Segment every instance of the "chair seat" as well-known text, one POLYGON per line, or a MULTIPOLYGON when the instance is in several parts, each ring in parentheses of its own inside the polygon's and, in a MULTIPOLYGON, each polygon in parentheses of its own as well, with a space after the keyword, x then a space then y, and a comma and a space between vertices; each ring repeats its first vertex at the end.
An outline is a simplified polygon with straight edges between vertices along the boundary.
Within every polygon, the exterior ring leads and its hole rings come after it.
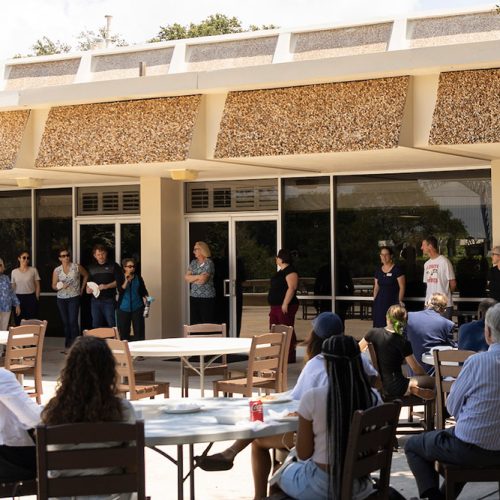
POLYGON ((449 475, 447 476, 453 475, 458 481, 465 482, 471 481, 476 482, 485 482, 500 481, 500 465, 496 466, 479 466, 475 467, 465 466, 440 462, 437 462, 438 471, 444 476, 449 475))
MULTIPOLYGON (((220 390, 225 392, 230 387, 238 388, 239 387, 244 387, 247 383, 247 378, 237 378, 233 379, 230 379, 222 381, 215 382, 220 390)), ((269 377, 253 377, 253 386, 258 388, 260 387, 265 388, 266 385, 269 385, 276 380, 269 377)))
MULTIPOLYGON (((135 385, 136 393, 142 395, 151 395, 151 396, 163 394, 165 398, 169 398, 169 388, 170 384, 167 382, 153 382, 149 383, 140 381, 143 383, 135 385)), ((125 393, 130 391, 130 387, 125 384, 120 384, 117 391, 125 393)))

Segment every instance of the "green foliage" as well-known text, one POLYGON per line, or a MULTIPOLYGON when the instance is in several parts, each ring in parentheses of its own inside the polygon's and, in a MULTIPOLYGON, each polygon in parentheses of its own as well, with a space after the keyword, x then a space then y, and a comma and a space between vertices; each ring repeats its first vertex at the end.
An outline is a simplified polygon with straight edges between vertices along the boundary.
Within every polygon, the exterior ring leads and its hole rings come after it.
POLYGON ((238 33, 249 31, 253 31, 261 29, 276 29, 275 25, 264 25, 260 27, 252 25, 246 30, 242 25, 240 20, 236 17, 229 17, 223 14, 217 13, 208 17, 199 23, 190 23, 188 27, 176 23, 165 26, 160 26, 160 30, 156 36, 147 42, 155 42, 218 35, 238 33))
MULTIPOLYGON (((92 30, 81 31, 77 38, 77 50, 84 51, 90 50, 95 48, 95 44, 105 40, 106 34, 106 28, 107 27, 103 26, 98 29, 97 33, 92 30)), ((127 46, 128 44, 121 36, 120 34, 113 34, 109 38, 111 45, 120 47, 121 46, 127 46)))
POLYGON ((45 36, 40 39, 39 38, 31 48, 33 53, 27 56, 40 56, 56 54, 69 52, 71 50, 71 46, 58 40, 54 41, 45 36))

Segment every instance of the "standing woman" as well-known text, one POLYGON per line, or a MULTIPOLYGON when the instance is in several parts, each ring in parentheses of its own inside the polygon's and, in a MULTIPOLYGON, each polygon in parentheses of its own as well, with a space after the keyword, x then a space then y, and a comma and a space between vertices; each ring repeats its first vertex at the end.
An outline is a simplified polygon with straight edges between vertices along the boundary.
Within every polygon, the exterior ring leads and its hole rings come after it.
POLYGON ((40 277, 36 268, 29 266, 30 255, 28 251, 23 251, 18 255, 19 267, 13 270, 11 274, 11 282, 17 297, 20 303, 20 314, 15 317, 16 325, 20 325, 21 319, 36 319, 38 316, 38 307, 41 288, 40 285, 40 277))
POLYGON ((65 348, 68 349, 73 343, 80 333, 78 321, 80 302, 80 297, 85 289, 88 278, 88 272, 79 264, 72 262, 70 251, 66 248, 62 248, 57 255, 62 264, 54 269, 52 277, 52 289, 57 291, 57 304, 63 325, 65 337, 65 348))
MULTIPOLYGON (((279 271, 270 279, 270 289, 268 295, 268 302, 270 306, 269 323, 270 327, 274 324, 281 324, 294 327, 295 316, 299 306, 298 300, 296 296, 296 291, 298 287, 298 273, 293 265, 291 255, 289 251, 284 249, 280 249, 276 257, 276 261, 279 271)), ((293 364, 296 360, 296 349, 297 339, 294 330, 290 347, 288 362, 293 364)))
POLYGON ((393 260, 393 249, 387 246, 382 246, 380 250, 381 267, 376 270, 375 275, 373 295, 374 296, 373 311, 373 327, 386 327, 386 314, 389 307, 395 304, 399 304, 404 305, 403 301, 405 293, 405 277, 402 270, 393 260))
POLYGON ((136 273, 136 268, 137 264, 134 258, 126 258, 122 260, 123 274, 117 278, 117 286, 119 294, 117 313, 117 326, 122 340, 145 340, 145 331, 144 308, 149 294, 142 277, 136 273), (133 327, 134 337, 130 338, 131 323, 133 327))
POLYGON ((195 258, 191 262, 185 275, 185 281, 190 284, 190 324, 215 323, 215 300, 216 294, 214 284, 214 265, 211 259, 211 253, 207 244, 202 241, 197 241, 194 246, 193 251, 195 258))
POLYGON ((18 317, 20 313, 20 303, 12 287, 10 280, 4 273, 5 268, 3 259, 0 259, 0 330, 4 331, 8 330, 9 323, 12 307, 15 307, 15 312, 18 317))

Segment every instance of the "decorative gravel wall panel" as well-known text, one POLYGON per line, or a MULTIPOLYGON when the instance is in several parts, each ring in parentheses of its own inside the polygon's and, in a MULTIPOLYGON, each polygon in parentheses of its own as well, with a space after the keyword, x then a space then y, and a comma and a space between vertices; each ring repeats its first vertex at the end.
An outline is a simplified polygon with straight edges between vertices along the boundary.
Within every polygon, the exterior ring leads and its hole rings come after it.
POLYGON ((0 170, 11 169, 13 168, 19 151, 23 135, 29 116, 29 111, 10 111, 8 112, 0 112, 0 170))
POLYGON ((380 52, 386 51, 390 39, 392 28, 392 23, 385 23, 373 25, 338 29, 299 33, 294 35, 295 42, 293 52, 293 60, 297 61, 301 60, 314 59, 380 52))
POLYGON ((244 40, 188 46, 187 61, 188 71, 206 71, 229 68, 268 64, 272 63, 272 61, 277 41, 277 36, 244 40))
POLYGON ((70 59, 40 63, 34 63, 15 65, 11 66, 6 85, 6 90, 16 90, 48 86, 69 84, 73 82, 79 67, 80 62, 80 58, 75 59, 70 59))
POLYGON ((430 133, 429 143, 434 145, 457 144, 494 143, 500 142, 500 69, 480 70, 440 73, 437 101, 430 133))
POLYGON ((352 151, 394 148, 398 146, 399 137, 408 88, 409 76, 362 81, 348 82, 230 93, 227 98, 218 138, 215 155, 218 158, 250 157, 352 151))
POLYGON ((500 16, 492 10, 491 12, 423 19, 418 19, 409 21, 407 29, 407 37, 410 48, 445 45, 495 40, 500 39, 500 16))
POLYGON ((195 121, 200 103, 200 96, 189 96, 81 105, 52 108, 49 114, 35 167, 72 166, 168 162, 185 160, 188 156, 195 121))
POLYGON ((134 52, 129 52, 121 54, 112 54, 94 57, 92 63, 93 72, 92 77, 93 81, 136 77, 140 76, 139 70, 141 61, 146 63, 146 76, 167 74, 173 53, 173 48, 160 49, 134 52))

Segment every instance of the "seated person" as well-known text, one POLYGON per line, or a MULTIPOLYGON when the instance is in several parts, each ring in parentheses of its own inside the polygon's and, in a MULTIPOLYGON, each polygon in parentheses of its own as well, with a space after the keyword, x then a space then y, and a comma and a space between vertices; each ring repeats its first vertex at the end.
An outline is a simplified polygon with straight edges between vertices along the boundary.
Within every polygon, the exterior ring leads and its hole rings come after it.
POLYGON ((485 315, 488 309, 497 303, 497 301, 490 298, 482 300, 479 304, 477 313, 478 317, 478 320, 463 324, 459 329, 458 334, 458 348, 461 350, 469 350, 479 352, 488 350, 488 345, 486 342, 484 335, 485 321, 484 322, 485 315))
POLYGON ((388 310, 386 316, 386 328, 372 328, 359 343, 362 352, 368 347, 368 342, 372 342, 378 361, 378 367, 382 381, 383 395, 390 400, 406 395, 413 394, 425 399, 434 399, 434 379, 426 374, 423 368, 419 365, 414 357, 411 344, 403 335, 407 319, 407 313, 405 307, 398 305, 392 305, 388 310), (416 375, 409 378, 405 377, 402 372, 402 364, 405 360, 416 375))
POLYGON ((433 500, 445 498, 445 492, 439 488, 439 476, 435 467, 435 460, 466 467, 483 466, 500 466, 500 383, 500 304, 496 304, 487 311, 485 319, 485 339, 489 346, 488 351, 475 354, 466 360, 460 373, 453 385, 446 401, 447 411, 456 418, 456 425, 451 428, 423 433, 410 437, 405 446, 405 453, 411 470, 416 479, 420 497, 433 500))
POLYGON ((0 368, 0 482, 14 482, 22 480, 32 479, 36 478, 36 450, 34 441, 28 431, 38 425, 40 418, 41 407, 36 404, 26 393, 14 374, 4 368, 0 368))
POLYGON ((415 358, 422 368, 431 376, 435 368, 422 362, 422 354, 430 351, 432 347, 449 345, 456 348, 456 343, 453 339, 452 332, 455 326, 453 322, 443 316, 446 312, 448 300, 445 294, 437 293, 433 293, 426 304, 426 308, 422 311, 408 313, 408 320, 406 332, 407 338, 410 341, 415 358))
MULTIPOLYGON (((274 448, 281 449, 290 449, 293 445, 294 432, 257 439, 237 440, 228 448, 220 453, 204 457, 195 457, 197 463, 202 469, 210 471, 230 469, 237 454, 247 447, 253 440, 252 451, 252 459, 255 491, 256 499, 265 496, 267 491, 267 481, 271 468, 271 461, 269 450, 274 448)), ((321 349, 323 342, 330 337, 343 335, 343 322, 337 314, 329 312, 324 312, 317 316, 312 322, 313 327, 303 344, 306 348, 306 356, 307 362, 299 377, 295 386, 291 393, 293 399, 299 400, 303 393, 314 387, 321 387, 328 384, 328 378, 321 349)), ((366 358, 362 357, 363 367, 369 379, 375 385, 379 379, 377 372, 366 358)))
MULTIPOLYGON (((278 481, 279 488, 292 498, 303 500, 320 500, 339 499, 342 485, 342 472, 352 414, 358 409, 364 410, 380 403, 377 393, 371 389, 367 378, 360 361, 360 350, 354 338, 345 336, 334 336, 323 343, 323 351, 328 377, 328 385, 311 389, 302 396, 299 407, 299 423, 296 446, 296 453, 300 461, 291 461, 285 464, 278 481)), ((374 492, 370 477, 355 480, 353 487, 353 499, 364 499, 374 492)))
MULTIPOLYGON (((104 340, 90 336, 83 336, 76 339, 67 355, 65 364, 60 375, 55 395, 45 407, 42 413, 42 423, 49 425, 84 422, 117 422, 134 423, 136 419, 133 407, 130 402, 118 396, 117 383, 117 376, 114 356, 104 340)), ((77 470, 72 469, 64 474, 70 476, 96 474, 106 474, 112 471, 101 468, 86 469, 79 474, 77 470)), ((129 499, 131 494, 123 494, 112 498, 129 499)), ((81 447, 88 447, 87 443, 81 447)), ((108 447, 113 444, 107 443, 108 447)))

